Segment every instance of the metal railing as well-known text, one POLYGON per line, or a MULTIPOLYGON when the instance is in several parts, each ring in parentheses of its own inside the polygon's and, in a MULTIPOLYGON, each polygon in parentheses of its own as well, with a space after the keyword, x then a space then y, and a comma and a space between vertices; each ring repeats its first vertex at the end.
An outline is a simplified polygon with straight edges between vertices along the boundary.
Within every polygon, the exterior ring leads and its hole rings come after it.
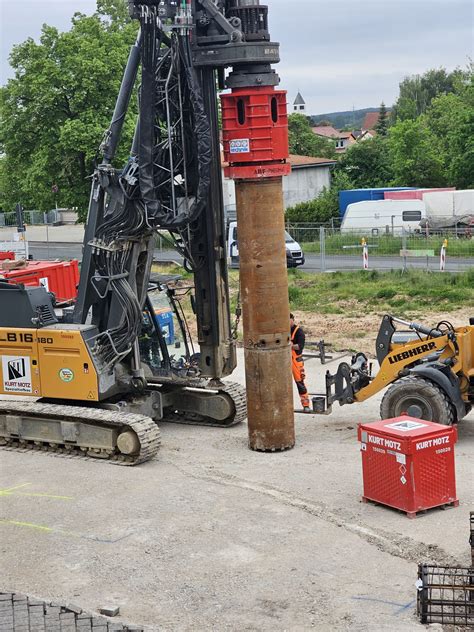
MULTIPOLYGON (((451 272, 463 271, 474 267, 474 237, 467 234, 461 235, 452 230, 446 229, 436 234, 402 230, 396 234, 370 230, 363 232, 347 232, 330 225, 290 224, 286 226, 289 233, 300 245, 305 257, 304 270, 311 271, 361 270, 365 268, 377 271, 414 268, 419 270, 440 271, 442 258, 445 262, 445 270, 451 272), (363 239, 367 244, 364 254, 363 239), (445 244, 446 248, 443 258, 442 249, 445 244)), ((84 236, 84 226, 80 224, 56 225, 54 212, 49 213, 46 218, 37 211, 29 211, 25 221, 27 227, 25 238, 33 245, 32 254, 36 257, 80 257, 82 253, 82 243, 84 236), (32 222, 46 219, 46 223, 35 224, 32 222)), ((16 232, 16 214, 0 215, 0 242, 12 241, 16 232), (6 217, 8 224, 2 227, 1 219, 6 217)), ((158 233, 155 245, 156 250, 169 258, 174 256, 173 243, 158 233)))
MULTIPOLYGON (((38 225, 53 224, 58 221, 58 210, 51 210, 46 212, 35 210, 25 210, 23 216, 25 225, 38 225)), ((0 228, 13 227, 17 227, 17 217, 15 212, 8 212, 6 213, 0 213, 0 228)))
POLYGON ((335 263, 354 269, 363 267, 363 247, 366 243, 369 259, 369 269, 423 267, 429 270, 435 270, 440 268, 443 247, 448 269, 464 269, 474 265, 474 235, 468 230, 463 232, 454 228, 428 232, 409 230, 403 227, 393 226, 389 232, 373 229, 350 231, 328 225, 296 224, 287 223, 286 229, 300 245, 307 259, 312 256, 319 258, 321 271, 331 269, 335 263))

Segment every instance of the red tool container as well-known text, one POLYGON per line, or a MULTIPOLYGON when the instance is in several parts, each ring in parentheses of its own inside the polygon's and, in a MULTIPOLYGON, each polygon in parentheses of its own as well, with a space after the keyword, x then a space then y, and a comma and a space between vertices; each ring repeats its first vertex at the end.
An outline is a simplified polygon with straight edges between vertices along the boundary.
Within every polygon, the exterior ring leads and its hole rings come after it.
POLYGON ((456 495, 454 447, 457 440, 456 428, 406 416, 402 416, 397 418, 359 425, 358 436, 361 446, 364 491, 362 501, 374 501, 404 511, 410 518, 414 518, 417 512, 439 506, 450 504, 455 506, 459 504, 456 495))
POLYGON ((54 293, 58 302, 68 301, 75 298, 77 294, 77 286, 79 282, 78 260, 66 261, 29 261, 27 267, 19 270, 14 270, 2 273, 4 277, 15 282, 30 286, 44 285, 47 290, 54 293))
POLYGON ((0 261, 5 260, 12 260, 12 262, 15 258, 15 253, 10 251, 0 251, 0 261))

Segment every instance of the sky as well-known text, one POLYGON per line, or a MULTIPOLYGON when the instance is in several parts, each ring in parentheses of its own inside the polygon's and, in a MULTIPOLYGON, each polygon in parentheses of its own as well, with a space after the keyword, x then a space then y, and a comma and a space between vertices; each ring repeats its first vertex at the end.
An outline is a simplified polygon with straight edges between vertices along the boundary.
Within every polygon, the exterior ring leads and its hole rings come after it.
MULTIPOLYGON (((451 70, 458 66, 465 67, 474 56, 474 1, 469 0, 266 0, 260 3, 269 5, 269 20, 272 39, 281 43, 281 60, 277 70, 281 78, 281 87, 288 91, 288 99, 291 105, 299 89, 307 104, 307 114, 313 114, 379 106, 383 100, 389 106, 397 99, 399 82, 407 75, 420 74, 431 68, 444 67, 451 70)), ((67 31, 73 12, 93 13, 96 0, 0 0, 1 42, 1 84, 5 83, 12 73, 7 61, 12 45, 23 41, 28 37, 38 38, 43 22, 67 31)))

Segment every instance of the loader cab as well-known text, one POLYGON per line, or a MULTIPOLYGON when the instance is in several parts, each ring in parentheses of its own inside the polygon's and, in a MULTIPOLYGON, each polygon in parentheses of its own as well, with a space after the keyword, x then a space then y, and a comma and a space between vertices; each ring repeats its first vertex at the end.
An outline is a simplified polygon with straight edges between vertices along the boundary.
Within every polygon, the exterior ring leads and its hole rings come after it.
MULTIPOLYGON (((305 257, 301 247, 287 231, 285 231, 285 242, 286 252, 287 268, 292 268, 305 264, 305 257)), ((231 221, 228 227, 227 252, 228 256, 228 268, 239 268, 239 256, 238 239, 237 222, 231 221)))

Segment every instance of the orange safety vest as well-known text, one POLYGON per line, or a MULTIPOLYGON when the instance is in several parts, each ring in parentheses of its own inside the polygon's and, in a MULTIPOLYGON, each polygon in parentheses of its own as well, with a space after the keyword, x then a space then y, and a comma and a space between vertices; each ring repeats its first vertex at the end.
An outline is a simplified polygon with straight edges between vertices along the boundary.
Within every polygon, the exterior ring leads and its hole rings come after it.
MULTIPOLYGON (((299 326, 295 326, 295 328, 293 332, 291 334, 291 341, 293 345, 294 343, 294 339, 297 332, 300 328, 299 326)), ((303 354, 301 350, 297 351, 297 350, 292 348, 292 353, 296 356, 303 354)))
MULTIPOLYGON (((305 372, 304 363, 302 357, 302 350, 297 350, 292 348, 292 374, 294 379, 296 383, 302 385, 304 392, 301 394, 299 385, 298 388, 303 406, 309 406, 309 399, 306 388, 304 384, 305 377, 305 372)), ((291 335, 292 344, 294 344, 295 335, 299 328, 297 325, 291 335)))

